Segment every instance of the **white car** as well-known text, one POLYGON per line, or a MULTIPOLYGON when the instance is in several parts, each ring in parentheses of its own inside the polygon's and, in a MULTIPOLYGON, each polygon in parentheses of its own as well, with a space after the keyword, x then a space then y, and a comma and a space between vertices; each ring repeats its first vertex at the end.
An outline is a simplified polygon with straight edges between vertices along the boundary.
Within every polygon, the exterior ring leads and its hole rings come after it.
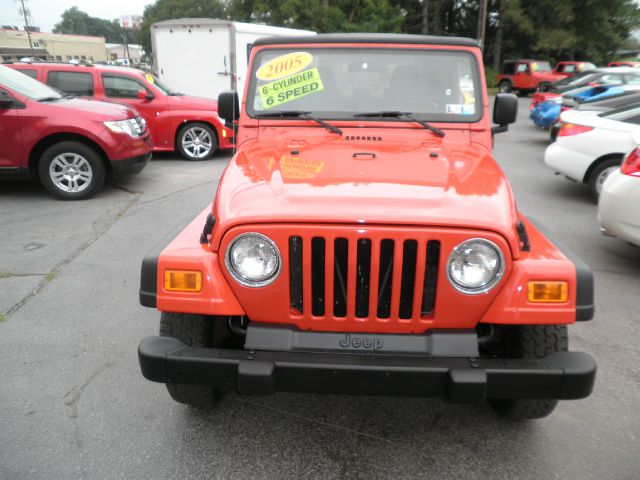
POLYGON ((545 154, 545 164, 570 179, 588 185, 593 197, 597 198, 608 175, 619 167, 625 155, 636 146, 632 138, 632 133, 640 124, 640 103, 605 112, 570 110, 563 112, 560 117, 562 124, 556 142, 547 147, 545 154))
MULTIPOLYGON (((609 236, 615 236, 640 247, 640 187, 640 147, 636 147, 624 160, 621 168, 611 173, 604 184, 599 198, 598 215, 602 233, 609 236)), ((640 132, 636 131, 634 137, 636 145, 640 145, 640 132)))

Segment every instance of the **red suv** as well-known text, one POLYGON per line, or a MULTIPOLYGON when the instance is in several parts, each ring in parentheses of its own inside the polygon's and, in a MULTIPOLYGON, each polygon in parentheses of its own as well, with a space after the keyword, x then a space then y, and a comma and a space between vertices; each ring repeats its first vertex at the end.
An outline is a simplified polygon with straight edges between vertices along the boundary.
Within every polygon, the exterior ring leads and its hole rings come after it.
POLYGON ((561 79, 565 78, 565 75, 559 74, 552 71, 550 64, 546 61, 524 59, 522 60, 508 60, 504 62, 497 80, 500 92, 507 93, 515 90, 520 95, 526 95, 537 90, 541 83, 552 83, 561 79))
POLYGON ((36 177, 51 194, 65 200, 85 199, 96 193, 103 183, 107 172, 126 172, 137 173, 142 170, 150 158, 153 146, 144 119, 128 106, 64 96, 53 89, 6 67, 0 65, 0 174, 24 174, 36 177))
POLYGON ((132 68, 104 65, 51 63, 14 63, 9 66, 65 93, 124 103, 130 105, 146 120, 154 145, 154 151, 178 151, 186 160, 203 160, 211 157, 217 148, 227 149, 232 147, 232 130, 225 128, 217 113, 217 101, 188 96, 174 91, 159 81, 154 75, 132 68))
POLYGON ((553 71, 553 72, 563 76, 564 77, 572 77, 579 73, 597 68, 594 64, 590 62, 578 61, 562 61, 557 63, 553 71))

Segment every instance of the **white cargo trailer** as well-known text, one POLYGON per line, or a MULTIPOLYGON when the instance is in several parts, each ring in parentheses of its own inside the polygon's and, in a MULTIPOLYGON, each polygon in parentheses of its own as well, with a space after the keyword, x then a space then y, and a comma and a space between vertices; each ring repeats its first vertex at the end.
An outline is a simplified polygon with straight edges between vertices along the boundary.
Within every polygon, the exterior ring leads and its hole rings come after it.
POLYGON ((313 31, 292 29, 205 18, 185 18, 157 22, 152 25, 151 36, 154 60, 154 67, 160 80, 175 90, 189 95, 216 99, 219 93, 226 90, 235 90, 243 92, 251 43, 259 38, 269 36, 314 35, 313 31))

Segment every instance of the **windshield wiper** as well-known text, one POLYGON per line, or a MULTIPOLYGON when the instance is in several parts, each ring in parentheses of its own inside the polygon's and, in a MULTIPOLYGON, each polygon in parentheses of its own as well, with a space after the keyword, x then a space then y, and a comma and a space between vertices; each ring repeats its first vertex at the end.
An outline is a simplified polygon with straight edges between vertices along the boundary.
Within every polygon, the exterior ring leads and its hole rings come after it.
POLYGON ((265 112, 254 114, 254 117, 259 118, 282 118, 293 117, 304 118, 315 122, 332 132, 338 134, 342 135, 343 131, 339 128, 324 121, 324 120, 314 117, 310 115, 311 112, 292 110, 287 111, 281 111, 265 112))
POLYGON ((42 102, 55 101, 59 100, 64 97, 61 96, 59 97, 50 96, 48 97, 44 97, 37 100, 38 102, 42 102))
POLYGON ((171 92, 166 95, 170 96, 183 96, 186 94, 179 92, 171 92))
POLYGON ((402 117, 417 123, 441 137, 445 137, 445 132, 435 127, 424 121, 415 118, 411 112, 391 111, 380 111, 376 112, 370 112, 358 113, 354 114, 354 117, 367 117, 386 118, 398 118, 402 117))

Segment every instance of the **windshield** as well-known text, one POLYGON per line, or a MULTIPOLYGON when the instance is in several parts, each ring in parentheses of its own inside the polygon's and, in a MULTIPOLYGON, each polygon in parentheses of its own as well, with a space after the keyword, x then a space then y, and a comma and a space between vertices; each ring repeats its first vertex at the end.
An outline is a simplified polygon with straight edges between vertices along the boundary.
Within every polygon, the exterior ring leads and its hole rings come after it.
POLYGON ((166 95, 177 95, 178 93, 173 89, 168 86, 162 82, 155 76, 149 73, 144 74, 146 80, 150 83, 154 85, 166 95))
POLYGON ((640 101, 630 105, 605 112, 599 114, 600 117, 607 118, 611 120, 621 121, 625 121, 630 118, 634 118, 640 115, 640 101))
POLYGON ((548 61, 538 61, 536 62, 532 62, 531 67, 532 65, 532 71, 535 72, 540 71, 545 72, 549 72, 551 71, 551 67, 548 61))
POLYGON ((38 101, 46 99, 59 99, 63 97, 55 90, 19 72, 8 67, 0 66, 0 86, 4 86, 29 98, 38 101))
MULTIPOLYGON (((380 48, 311 48, 301 50, 266 49, 257 53, 254 60, 247 95, 247 110, 250 115, 265 116, 272 113, 294 110, 308 112, 316 117, 331 119, 357 119, 361 121, 380 120, 381 116, 361 117, 358 113, 391 112, 406 112, 421 120, 451 122, 476 122, 482 117, 482 94, 477 63, 474 56, 468 52, 418 49, 380 48)), ((406 117, 395 115, 395 121, 410 121, 406 117)))

